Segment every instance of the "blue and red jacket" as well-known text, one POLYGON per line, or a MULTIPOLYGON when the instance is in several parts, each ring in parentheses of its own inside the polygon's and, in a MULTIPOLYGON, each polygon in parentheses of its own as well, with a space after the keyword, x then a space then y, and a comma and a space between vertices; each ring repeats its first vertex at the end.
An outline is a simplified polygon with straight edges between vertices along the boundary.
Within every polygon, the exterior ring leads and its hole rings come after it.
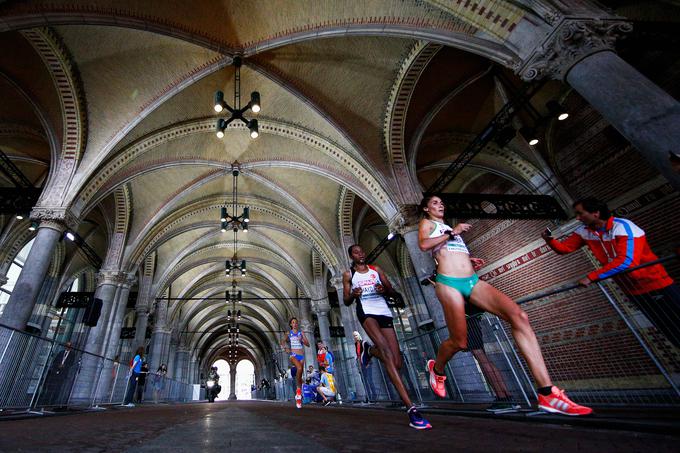
MULTIPOLYGON (((548 245, 558 254, 566 254, 577 250, 586 244, 602 266, 586 276, 592 281, 612 276, 626 269, 659 259, 649 247, 644 231, 628 219, 609 217, 605 228, 595 230, 585 226, 581 226, 573 233, 562 241, 552 238, 548 241, 548 245)), ((674 282, 661 264, 656 264, 620 276, 618 281, 626 292, 633 295, 643 294, 669 286, 674 282)))

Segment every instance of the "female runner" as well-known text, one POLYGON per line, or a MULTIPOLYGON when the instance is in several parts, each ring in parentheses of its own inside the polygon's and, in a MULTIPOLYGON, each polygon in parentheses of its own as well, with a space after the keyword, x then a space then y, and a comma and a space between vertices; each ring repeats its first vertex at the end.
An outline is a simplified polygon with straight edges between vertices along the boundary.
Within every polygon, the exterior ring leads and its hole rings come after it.
POLYGON ((283 337, 281 344, 290 355, 290 361, 296 369, 296 380, 297 388, 295 398, 296 406, 299 410, 302 406, 302 375, 304 368, 304 350, 303 345, 309 347, 310 344, 303 332, 299 328, 299 323, 296 317, 292 317, 289 322, 290 330, 287 335, 283 337))
POLYGON ((351 270, 343 273, 343 293, 344 303, 348 306, 355 302, 358 320, 375 345, 368 347, 368 356, 374 356, 382 361, 393 384, 406 407, 410 421, 409 426, 421 430, 431 428, 431 424, 421 416, 416 407, 412 403, 399 374, 402 364, 402 358, 393 325, 392 313, 383 295, 388 295, 396 292, 380 267, 366 264, 365 260, 366 256, 361 246, 355 244, 349 247, 348 252, 353 264, 351 270))
POLYGON ((452 228, 445 223, 444 216, 445 206, 438 196, 427 196, 420 202, 419 211, 422 217, 419 226, 419 245, 421 250, 431 252, 437 263, 437 272, 435 290, 443 309, 450 337, 440 345, 436 359, 427 361, 427 370, 430 376, 430 385, 435 394, 442 398, 446 396, 445 382, 445 365, 457 352, 467 348, 467 332, 465 310, 465 303, 469 302, 484 311, 492 313, 510 324, 513 336, 530 369, 538 388, 538 408, 544 411, 574 416, 591 414, 592 409, 577 404, 570 400, 563 391, 552 385, 538 342, 525 312, 509 297, 489 284, 479 279, 475 272, 484 265, 484 261, 478 258, 471 258, 468 250, 460 235, 470 229, 472 225, 461 223, 452 228))

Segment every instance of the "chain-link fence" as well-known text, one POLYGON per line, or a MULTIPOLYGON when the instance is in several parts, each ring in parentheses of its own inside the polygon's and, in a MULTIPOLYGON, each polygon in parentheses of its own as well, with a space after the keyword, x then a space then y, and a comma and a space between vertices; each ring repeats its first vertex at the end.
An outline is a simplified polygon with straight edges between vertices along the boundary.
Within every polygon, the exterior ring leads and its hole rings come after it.
POLYGON ((161 402, 185 401, 191 398, 192 386, 155 373, 151 373, 130 377, 130 364, 116 362, 107 358, 87 353, 66 343, 60 343, 0 325, 0 409, 2 414, 60 409, 101 407, 105 405, 150 401, 161 402))
MULTIPOLYGON (((630 275, 654 264, 649 263, 584 287, 574 283, 557 285, 517 301, 527 313, 537 337, 553 384, 568 390, 570 397, 580 403, 589 405, 666 406, 672 407, 680 405, 680 306, 680 291, 676 285, 643 294, 631 282, 630 275)), ((534 383, 527 366, 513 338, 511 325, 488 313, 475 313, 467 317, 468 349, 456 354, 446 367, 447 401, 459 403, 507 403, 513 406, 530 407, 537 397, 534 383)), ((425 367, 427 360, 435 357, 443 338, 449 337, 447 329, 421 326, 421 334, 406 333, 395 323, 404 362, 401 377, 414 402, 442 401, 431 392, 425 367)), ((394 401, 399 399, 381 362, 374 358, 364 367, 355 357, 344 357, 336 364, 336 381, 340 382, 341 391, 363 396, 356 401, 394 401), (359 369, 361 392, 352 387, 353 378, 348 370, 359 369)), ((659 260, 669 267, 678 266, 677 256, 659 260)))

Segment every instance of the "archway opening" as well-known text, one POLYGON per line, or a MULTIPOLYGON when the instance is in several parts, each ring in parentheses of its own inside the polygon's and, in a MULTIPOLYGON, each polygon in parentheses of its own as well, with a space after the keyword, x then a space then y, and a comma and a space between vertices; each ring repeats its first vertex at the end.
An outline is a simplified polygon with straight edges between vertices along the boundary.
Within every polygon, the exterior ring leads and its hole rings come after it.
POLYGON ((224 359, 220 359, 215 361, 212 366, 217 366, 217 372, 220 376, 219 380, 219 384, 221 387, 221 391, 215 401, 220 401, 227 400, 230 393, 230 387, 229 389, 230 381, 229 375, 230 371, 230 365, 224 359))
POLYGON ((252 399, 251 386, 255 384, 254 364, 249 360, 241 360, 236 367, 237 372, 236 377, 236 395, 238 400, 248 400, 252 399))

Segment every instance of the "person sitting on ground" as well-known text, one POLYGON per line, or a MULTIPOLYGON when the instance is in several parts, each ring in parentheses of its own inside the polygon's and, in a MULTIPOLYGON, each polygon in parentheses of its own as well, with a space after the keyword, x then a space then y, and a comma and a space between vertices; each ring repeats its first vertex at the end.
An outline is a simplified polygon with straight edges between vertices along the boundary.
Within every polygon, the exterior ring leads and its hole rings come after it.
POLYGON ((311 385, 315 387, 319 385, 320 381, 320 373, 314 369, 312 365, 310 365, 307 372, 307 376, 311 381, 311 385))
POLYGON ((323 400, 323 405, 325 406, 329 405, 333 401, 328 398, 334 398, 336 395, 336 388, 334 378, 332 374, 327 371, 325 367, 321 366, 320 365, 319 370, 321 374, 321 379, 320 384, 317 388, 317 391, 321 396, 323 400))

